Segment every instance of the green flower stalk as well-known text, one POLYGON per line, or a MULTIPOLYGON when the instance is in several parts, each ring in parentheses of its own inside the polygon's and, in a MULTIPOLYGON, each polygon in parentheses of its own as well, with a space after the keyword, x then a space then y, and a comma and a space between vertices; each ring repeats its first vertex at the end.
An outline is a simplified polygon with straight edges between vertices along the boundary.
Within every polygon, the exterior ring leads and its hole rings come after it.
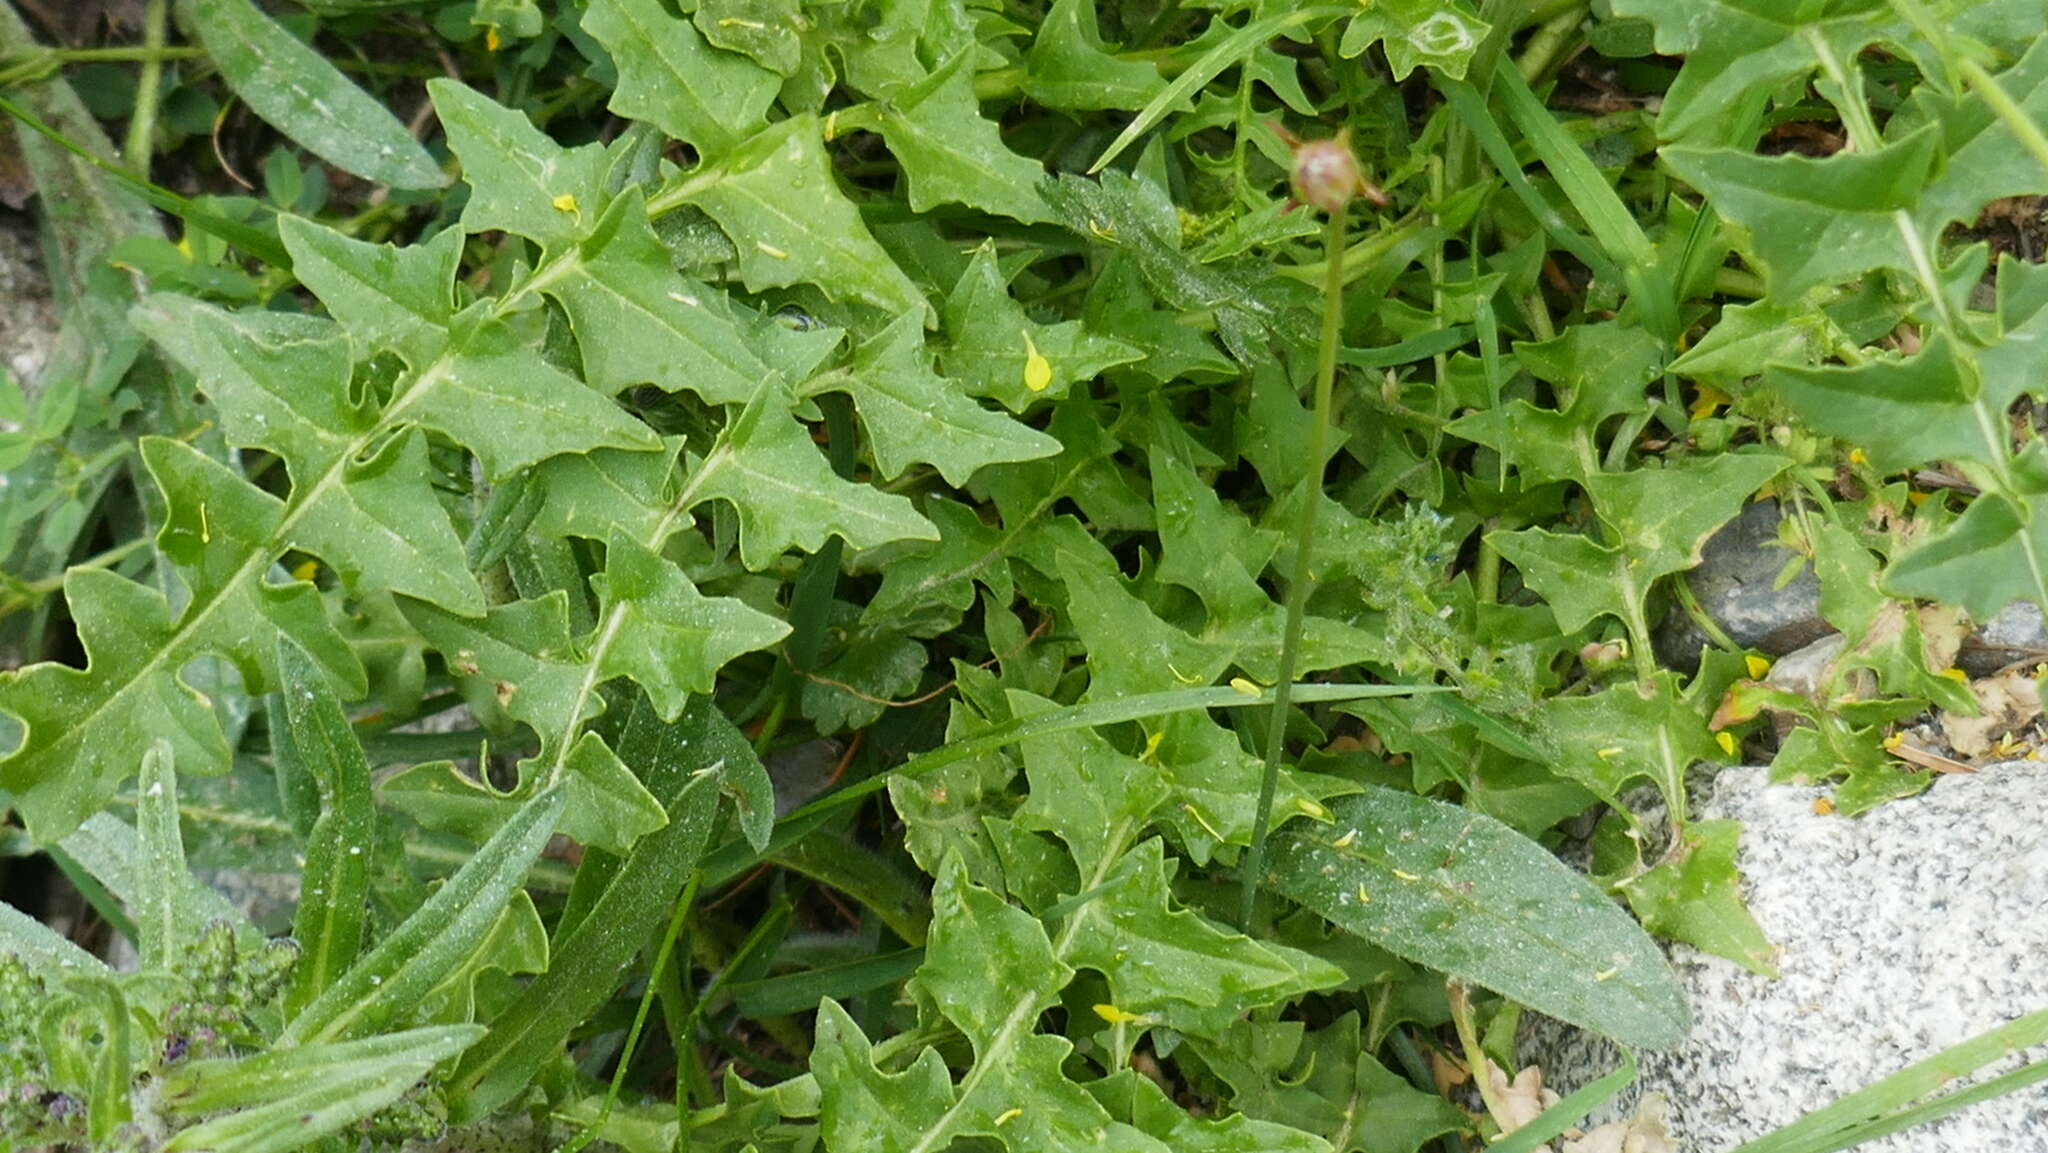
POLYGON ((1297 524, 1294 570, 1287 589, 1285 626, 1264 757, 1264 770, 1241 887, 1239 924, 1251 931, 1284 743, 1285 728, 1297 666, 1307 594, 1313 581, 1312 549, 1326 456, 1334 380, 1341 334, 1347 211, 1352 200, 1361 195, 1381 206, 1386 196, 1362 175, 1344 129, 1331 139, 1302 142, 1277 125, 1272 125, 1293 150, 1292 188, 1297 199, 1326 213, 1324 300, 1308 464, 1304 478, 1305 493, 1297 524))

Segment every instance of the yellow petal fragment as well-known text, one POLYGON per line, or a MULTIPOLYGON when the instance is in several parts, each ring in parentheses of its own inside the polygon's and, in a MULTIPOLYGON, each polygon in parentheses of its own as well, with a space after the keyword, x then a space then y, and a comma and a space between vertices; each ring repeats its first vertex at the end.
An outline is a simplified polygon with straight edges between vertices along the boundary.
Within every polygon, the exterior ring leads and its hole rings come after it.
POLYGON ((551 202, 553 207, 559 211, 566 213, 575 213, 579 211, 579 205, 575 195, 566 193, 554 197, 551 202))
POLYGON ((291 570, 291 575, 295 581, 312 582, 319 572, 319 561, 310 558, 303 561, 291 570))
POLYGON ((1023 383, 1028 390, 1035 393, 1044 391, 1052 383, 1052 369, 1050 363, 1040 352, 1027 331, 1020 331, 1026 350, 1026 358, 1023 373, 1023 383))
POLYGON ((1772 666, 1772 662, 1768 658, 1751 654, 1745 657, 1746 669, 1750 678, 1754 680, 1760 680, 1767 674, 1772 666))
POLYGON ((1128 1012, 1112 1004, 1098 1003, 1093 1006, 1093 1011, 1103 1020, 1113 1025, 1145 1022, 1149 1020, 1143 1015, 1128 1012))
POLYGON ((1733 757, 1737 751, 1737 742, 1732 734, 1724 730, 1716 733, 1715 738, 1717 743, 1724 753, 1733 757))
POLYGON ((497 28, 493 27, 486 30, 486 46, 488 51, 496 53, 501 48, 503 43, 497 28))

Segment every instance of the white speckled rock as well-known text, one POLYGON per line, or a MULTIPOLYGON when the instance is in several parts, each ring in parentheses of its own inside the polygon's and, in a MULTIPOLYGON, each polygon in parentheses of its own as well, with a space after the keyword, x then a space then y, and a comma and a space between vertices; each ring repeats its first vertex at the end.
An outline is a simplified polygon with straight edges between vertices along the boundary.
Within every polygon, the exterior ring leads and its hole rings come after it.
MULTIPOLYGON (((1672 1129, 1693 1153, 1723 1153, 1956 1042, 2048 1005, 2048 765, 2019 761, 1940 779, 1923 795, 1894 802, 1853 821, 1812 812, 1818 789, 1770 785, 1762 768, 1722 773, 1704 814, 1743 821, 1741 864, 1753 913, 1779 952, 1780 979, 1763 978, 1682 945, 1671 954, 1689 991, 1696 1022, 1687 1046, 1671 1054, 1643 1054, 1640 1086, 1670 1099, 1672 1129)), ((2048 1150, 2048 1085, 2038 1085, 1918 1129, 1857 1147, 1860 1153, 2038 1153, 2048 1150)), ((1522 1059, 1545 1068, 1547 1085, 1567 1093, 1613 1067, 1616 1055, 1606 1043, 1533 1015, 1522 1036, 1522 1059)), ((1611 1104, 1595 1121, 1626 1115, 1632 1094, 1611 1104)))

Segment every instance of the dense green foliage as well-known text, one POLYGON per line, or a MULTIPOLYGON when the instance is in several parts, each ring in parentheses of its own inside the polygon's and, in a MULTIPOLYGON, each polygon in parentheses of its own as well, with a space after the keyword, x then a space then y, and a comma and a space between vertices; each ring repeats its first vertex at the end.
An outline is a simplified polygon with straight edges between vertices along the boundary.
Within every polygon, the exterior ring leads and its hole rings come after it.
MULTIPOLYGON (((43 49, 0 11, 1 81, 48 218, 64 329, 38 385, 0 391, 0 762, 8 852, 52 854, 140 956, 120 973, 8 906, 0 919, 0 1137, 125 1149, 276 1150, 418 1140, 607 1141, 627 1150, 1414 1151, 1497 1135, 1432 1080, 1510 1058, 1524 1006, 1644 1047, 1680 1041, 1688 1010, 1649 932, 1769 971, 1771 950, 1737 896, 1733 824, 1690 817, 1687 774, 1763 754, 1784 778, 1835 780, 1845 814, 1925 786, 1884 749, 1889 727, 1930 707, 1974 707, 1946 667, 1961 617, 2048 595, 2048 452, 2034 429, 2048 274, 1984 240, 1987 203, 2048 191, 2048 53, 2039 3, 1425 2, 854 0, 315 0, 267 14, 245 0, 151 1, 138 52, 43 49), (1846 650, 1811 697, 1760 682, 1766 660, 1728 644, 1660 669, 1650 639, 1704 539, 1761 496, 1781 503, 1788 574, 1810 565, 1846 650), (1292 142, 1344 139, 1377 187, 1332 228, 1289 192, 1292 142), (253 925, 192 874, 219 867, 303 874, 291 923, 253 925), (1591 880, 1555 859, 1569 827, 1591 839, 1591 880), (1326 430, 1312 401, 1320 356, 1337 366, 1326 430)), ((1819 1149, 1869 1109, 1773 1145, 1819 1149)), ((1936 1087, 1902 1079, 1885 1109, 1936 1087)))

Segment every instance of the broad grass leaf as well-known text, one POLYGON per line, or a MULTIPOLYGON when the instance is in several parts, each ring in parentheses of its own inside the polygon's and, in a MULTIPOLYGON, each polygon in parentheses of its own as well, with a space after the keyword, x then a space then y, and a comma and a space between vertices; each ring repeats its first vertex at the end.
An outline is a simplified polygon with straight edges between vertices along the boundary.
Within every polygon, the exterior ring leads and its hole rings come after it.
POLYGON ((196 1062, 175 1071, 169 1093, 185 1088, 217 1110, 224 1101, 247 1102, 234 1112, 208 1118, 174 1136, 163 1148, 169 1153, 288 1153, 364 1119, 400 1098, 444 1060, 474 1043, 484 1032, 478 1025, 435 1026, 354 1041, 280 1049, 240 1061, 196 1062))
POLYGON ((437 164, 391 112, 345 77, 329 60, 275 23, 249 0, 188 0, 185 11, 213 63, 238 97, 287 136, 338 167, 370 181, 404 189, 437 189, 447 183, 437 164))
POLYGON ((203 926, 180 923, 179 889, 189 882, 179 824, 177 783, 171 743, 158 739, 144 753, 138 778, 137 828, 138 862, 143 871, 130 908, 139 933, 138 952, 144 968, 169 970, 185 942, 203 926))
POLYGON ((317 784, 321 809, 305 841, 305 860, 292 933, 302 949, 281 1002, 286 1015, 294 1014, 325 990, 355 961, 363 942, 377 822, 368 763, 340 704, 310 657, 291 642, 281 640, 278 660, 281 679, 269 715, 280 776, 292 774, 317 784))
POLYGON ((663 800, 665 825, 634 842, 630 853, 618 861, 587 910, 552 943, 550 963, 491 1024, 489 1039, 465 1054, 449 1082, 453 1119, 458 1123, 486 1116, 527 1085, 540 1066, 559 1057, 567 1035, 615 990, 621 969, 644 947, 686 882, 710 834, 724 777, 732 770, 704 738, 705 727, 723 721, 704 716, 717 710, 707 698, 696 698, 678 723, 663 722, 644 702, 633 710, 619 739, 620 756, 639 766, 650 792, 663 800))
POLYGON ((1690 1021, 1682 990, 1654 942, 1595 886, 1538 845, 1491 818, 1449 804, 1375 786, 1332 803, 1333 825, 1295 825, 1276 834, 1268 885, 1376 945, 1465 981, 1485 986, 1540 1011, 1633 1045, 1667 1049, 1683 1041, 1690 1021))
POLYGON ((348 1038, 396 1023, 417 1012, 423 998, 469 961, 480 934, 496 921, 555 828, 564 806, 561 792, 549 789, 529 798, 466 863, 410 916, 286 1024, 279 1040, 286 1047, 348 1038))

